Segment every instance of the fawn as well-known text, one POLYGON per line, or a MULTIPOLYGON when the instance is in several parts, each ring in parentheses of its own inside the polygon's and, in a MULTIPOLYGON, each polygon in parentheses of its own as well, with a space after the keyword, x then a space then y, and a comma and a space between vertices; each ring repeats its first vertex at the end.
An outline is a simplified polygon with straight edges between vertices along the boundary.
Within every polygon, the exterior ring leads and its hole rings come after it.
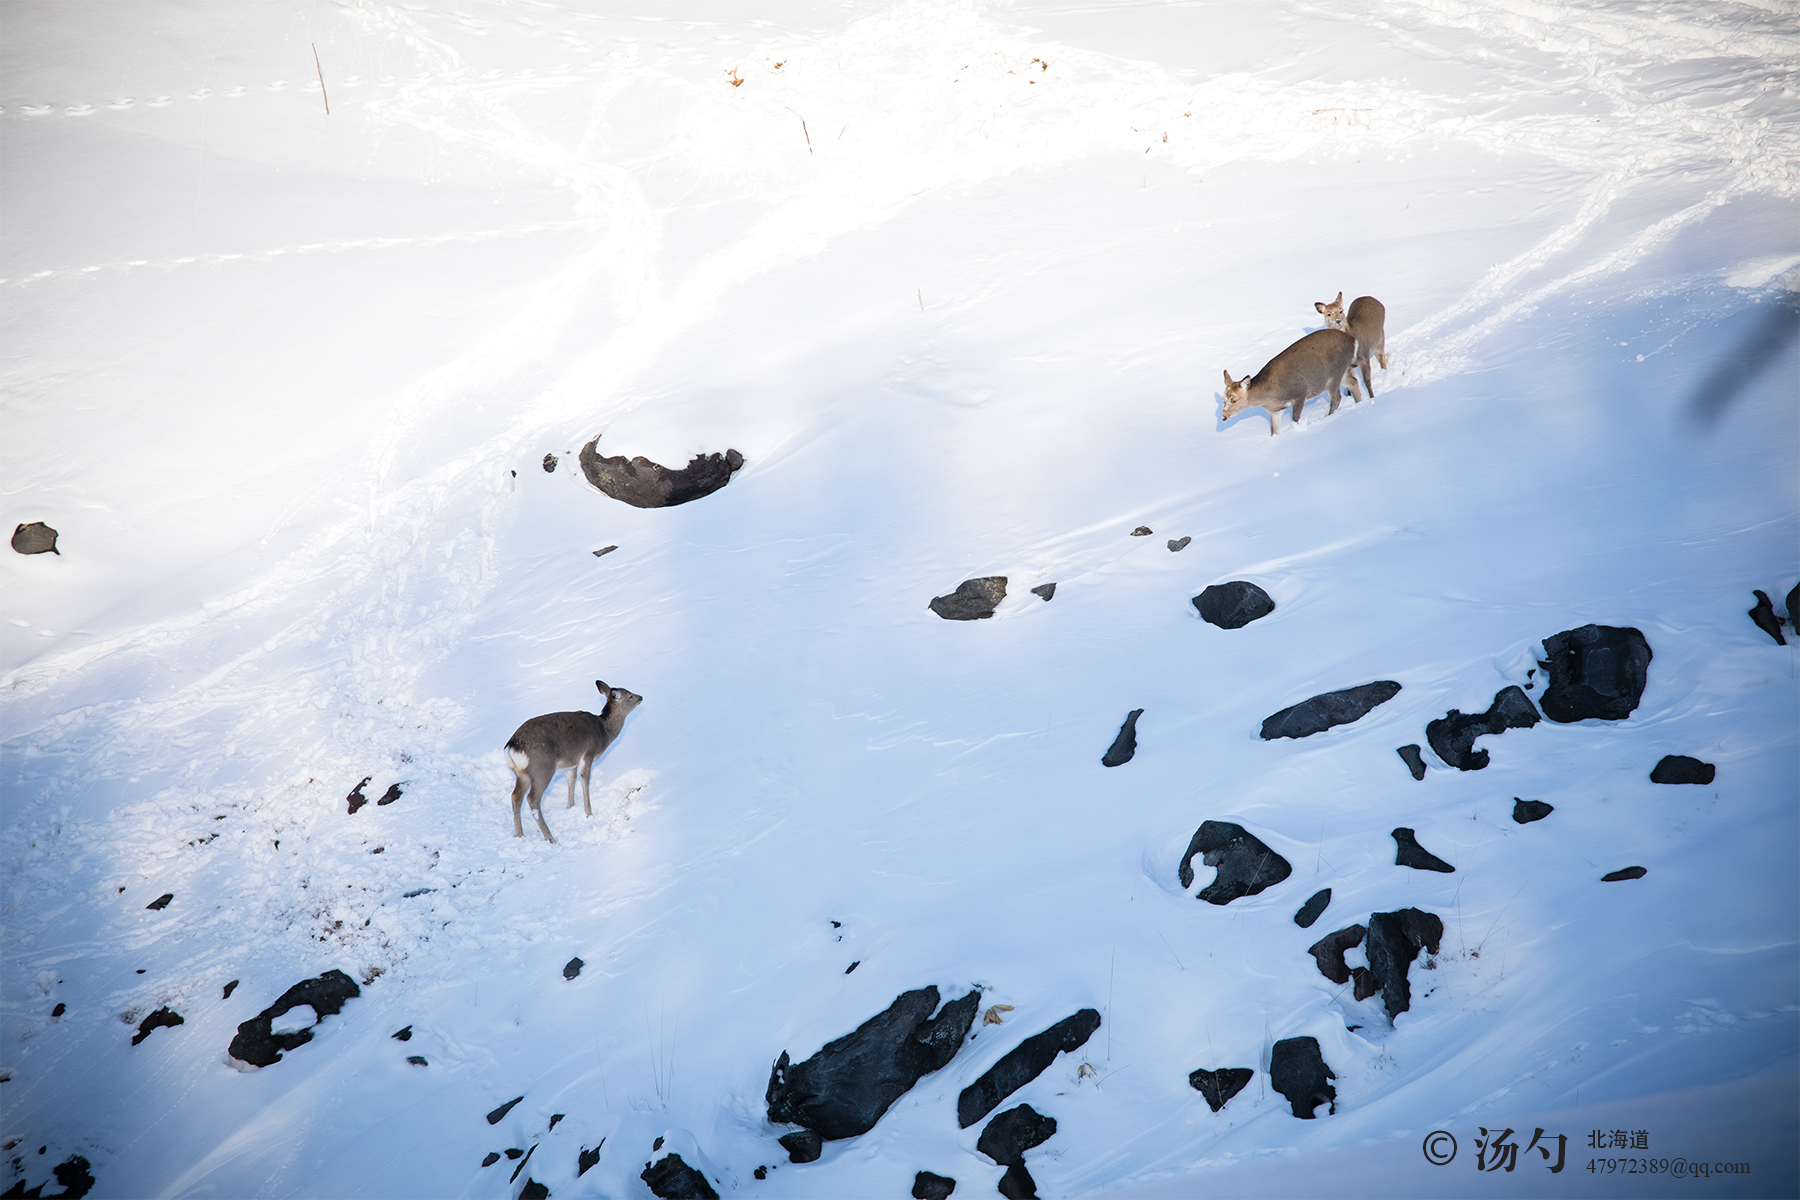
POLYGON ((541 799, 558 769, 568 768, 569 796, 567 807, 573 808, 576 776, 580 776, 585 814, 592 815, 589 793, 592 764, 617 739, 627 716, 642 702, 643 697, 597 680, 595 685, 605 700, 599 714, 578 711, 553 713, 532 718, 523 723, 505 745, 505 755, 516 777, 511 799, 516 836, 522 837, 521 802, 527 797, 543 837, 554 844, 555 840, 541 812, 541 799))
MULTIPOLYGON (((1385 350, 1385 306, 1370 295, 1359 297, 1352 301, 1346 314, 1340 290, 1335 300, 1328 302, 1315 302, 1315 309, 1326 318, 1327 328, 1345 330, 1355 338, 1356 347, 1353 365, 1360 368, 1363 388, 1372 399, 1374 395, 1370 378, 1370 359, 1372 352, 1384 372, 1389 368, 1385 350)), ((1356 385, 1354 373, 1350 382, 1354 394, 1356 385)), ((1361 395, 1355 395, 1359 403, 1361 395)))

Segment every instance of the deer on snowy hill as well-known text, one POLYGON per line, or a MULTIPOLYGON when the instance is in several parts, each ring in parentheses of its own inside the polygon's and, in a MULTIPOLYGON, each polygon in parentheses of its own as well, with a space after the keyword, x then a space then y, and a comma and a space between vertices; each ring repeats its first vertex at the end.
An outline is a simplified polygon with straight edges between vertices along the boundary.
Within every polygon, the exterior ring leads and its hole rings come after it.
POLYGON ((581 778, 584 812, 591 817, 590 779, 593 762, 617 739, 627 716, 642 702, 643 697, 596 680, 596 686, 605 701, 599 714, 581 711, 559 712, 532 718, 523 723, 505 745, 505 754, 516 779, 511 798, 516 837, 523 837, 521 802, 527 797, 541 833, 549 842, 556 842, 541 812, 541 799, 558 769, 568 769, 569 797, 567 807, 573 808, 576 776, 581 778))
POLYGON ((1324 329, 1307 334, 1272 359, 1252 378, 1233 381, 1228 370, 1224 372, 1225 392, 1221 420, 1228 420, 1248 407, 1258 406, 1269 410, 1272 436, 1277 433, 1280 410, 1292 406, 1292 420, 1298 423, 1307 400, 1323 392, 1330 396, 1330 413, 1338 407, 1343 380, 1353 358, 1357 344, 1355 338, 1342 330, 1324 329))
MULTIPOLYGON (((1347 331, 1355 338, 1356 347, 1353 365, 1360 369, 1363 388, 1372 399, 1374 395, 1370 378, 1370 358, 1373 353, 1383 371, 1389 369, 1385 349, 1385 308, 1381 302, 1370 296, 1359 297, 1352 301, 1346 314, 1342 291, 1331 302, 1315 302, 1315 309, 1325 317, 1328 328, 1347 331)), ((1354 394, 1356 382, 1354 372, 1350 378, 1354 394)), ((1356 402, 1360 402, 1361 396, 1355 395, 1356 402)))

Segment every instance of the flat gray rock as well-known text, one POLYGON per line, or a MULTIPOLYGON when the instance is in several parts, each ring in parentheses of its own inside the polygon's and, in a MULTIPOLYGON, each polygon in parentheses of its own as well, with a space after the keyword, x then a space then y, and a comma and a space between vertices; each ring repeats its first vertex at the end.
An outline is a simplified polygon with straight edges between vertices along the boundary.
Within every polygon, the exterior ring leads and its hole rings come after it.
POLYGON ((1102 759, 1102 765, 1109 768, 1119 766, 1128 762, 1134 757, 1136 748, 1135 728, 1137 720, 1145 710, 1136 708, 1128 714, 1115 739, 1102 759))
POLYGON ((1204 621, 1224 629, 1237 629, 1265 616, 1274 610, 1275 604, 1265 591, 1254 583, 1239 580, 1209 586, 1191 601, 1204 621))
POLYGON ((672 469, 642 457, 602 456, 597 452, 597 438, 582 447, 579 457, 582 473, 592 485, 610 497, 639 508, 656 508, 680 505, 705 496, 726 486, 744 463, 743 456, 735 450, 728 450, 723 454, 696 455, 685 468, 672 469))
POLYGON ((996 607, 1006 596, 1007 576, 973 578, 963 581, 951 594, 934 597, 929 604, 930 610, 946 620, 970 620, 991 618, 996 607))
POLYGON ((59 535, 58 531, 42 522, 17 525, 11 540, 11 546, 18 553, 29 555, 49 552, 61 555, 55 544, 59 535))
POLYGON ((1318 695, 1274 714, 1262 722, 1261 736, 1265 741, 1280 738, 1304 738, 1336 726, 1355 722, 1402 690, 1399 683, 1392 681, 1377 681, 1365 685, 1318 695))

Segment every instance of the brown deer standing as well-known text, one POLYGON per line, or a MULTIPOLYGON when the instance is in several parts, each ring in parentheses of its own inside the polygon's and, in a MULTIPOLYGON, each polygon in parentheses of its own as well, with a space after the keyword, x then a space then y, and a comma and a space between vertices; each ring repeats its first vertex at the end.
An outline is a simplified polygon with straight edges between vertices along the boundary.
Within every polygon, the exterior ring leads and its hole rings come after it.
POLYGON ((1272 436, 1278 433, 1278 415, 1283 408, 1292 407, 1292 421, 1299 422, 1306 400, 1325 391, 1330 397, 1330 412, 1336 411, 1345 374, 1349 368, 1357 345, 1352 335, 1337 329, 1323 329, 1307 334, 1272 359, 1252 378, 1233 381, 1225 370, 1225 393, 1221 419, 1228 420, 1248 407, 1259 406, 1269 410, 1272 436))
POLYGON ((577 773, 582 785, 584 813, 591 817, 590 779, 593 762, 617 739, 627 716, 642 702, 643 697, 596 680, 596 686, 605 701, 599 714, 580 711, 554 713, 532 718, 523 723, 505 745, 505 755, 516 777, 511 799, 516 836, 523 837, 521 802, 527 798, 544 839, 556 842, 541 812, 541 799, 558 769, 568 769, 569 795, 567 807, 573 808, 577 773))
MULTIPOLYGON (((1370 359, 1373 354, 1385 372, 1388 368, 1385 347, 1385 308, 1381 302, 1370 296, 1359 297, 1352 301, 1346 314, 1340 290, 1335 300, 1328 302, 1315 302, 1315 309, 1325 317, 1328 328, 1344 330, 1356 339, 1356 347, 1353 365, 1360 368, 1363 388, 1372 399, 1374 395, 1370 378, 1370 359)), ((1356 386, 1353 374, 1352 389, 1354 395, 1356 386)), ((1356 402, 1360 402, 1361 396, 1355 395, 1356 402)))

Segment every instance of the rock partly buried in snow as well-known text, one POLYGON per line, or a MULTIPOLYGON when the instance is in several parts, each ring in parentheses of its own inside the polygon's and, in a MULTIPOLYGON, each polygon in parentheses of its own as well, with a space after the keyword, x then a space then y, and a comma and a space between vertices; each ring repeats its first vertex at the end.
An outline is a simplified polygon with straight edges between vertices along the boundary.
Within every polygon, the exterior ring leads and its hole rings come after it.
POLYGON ((1031 588, 1029 592, 1040 597, 1047 602, 1053 598, 1057 585, 1054 581, 1031 588))
POLYGON ((1115 739, 1101 760, 1104 767, 1110 768, 1125 764, 1134 757, 1136 749, 1135 727, 1138 717, 1145 711, 1140 708, 1131 711, 1123 723, 1115 739))
POLYGON ((1262 723, 1261 736, 1265 741, 1280 738, 1304 738, 1336 726, 1355 722, 1399 692, 1402 685, 1393 681, 1377 681, 1365 685, 1318 695, 1270 716, 1262 723))
POLYGON ((1269 614, 1275 607, 1274 602, 1262 588, 1248 581, 1232 581, 1209 586, 1191 601, 1204 621, 1224 629, 1238 629, 1269 614))
POLYGON ((567 981, 578 977, 586 964, 579 956, 573 958, 562 968, 562 975, 567 981))
POLYGON ((608 496, 639 508, 656 508, 680 505, 705 496, 726 486, 745 461, 737 450, 695 456, 684 469, 674 470, 639 456, 628 459, 624 456, 604 457, 597 452, 597 438, 582 447, 579 456, 581 470, 590 483, 608 496))
POLYGON ((1526 824, 1544 819, 1554 811, 1553 806, 1540 801, 1519 799, 1515 797, 1515 805, 1512 816, 1515 823, 1526 824))
POLYGON ((1131 532, 1130 536, 1138 537, 1147 536, 1151 536, 1153 532, 1148 526, 1138 526, 1131 532))
POLYGON ((1345 952, 1362 944, 1367 932, 1364 926, 1357 924, 1334 932, 1321 939, 1308 949, 1308 953, 1314 957, 1322 974, 1333 983, 1341 985, 1351 981, 1352 971, 1345 961, 1345 952))
POLYGON ((368 803, 368 798, 364 795, 363 790, 372 777, 364 777, 346 796, 348 814, 353 815, 362 807, 368 803))
POLYGON ((1775 640, 1777 644, 1785 646, 1787 644, 1781 630, 1781 622, 1774 611, 1772 602, 1765 592, 1755 589, 1753 593, 1758 601, 1748 613, 1755 625, 1775 640))
POLYGON ((984 1129, 977 1142, 977 1150, 1001 1165, 1006 1166, 1024 1162, 1024 1152, 1043 1143, 1056 1132, 1057 1123, 1053 1118, 1039 1114, 1028 1105, 1020 1105, 994 1117, 984 1129))
POLYGON ((1454 873, 1455 867, 1426 850, 1417 842, 1414 830, 1403 826, 1390 831, 1397 845, 1396 865, 1417 869, 1447 873, 1454 873))
POLYGON ((788 1152, 790 1163, 801 1164, 817 1161, 821 1157, 823 1139, 817 1131, 809 1129, 801 1129, 784 1135, 778 1138, 778 1143, 788 1152))
POLYGON ((1189 1085, 1199 1091, 1213 1112, 1219 1112, 1226 1103, 1246 1086, 1255 1073, 1251 1068, 1221 1068, 1217 1070, 1197 1069, 1189 1074, 1189 1085))
POLYGON ((1037 1200, 1038 1195, 1034 1179, 1022 1162, 1008 1166, 997 1187, 998 1192, 1009 1200, 1037 1200))
POLYGON ((1082 1009, 1040 1033, 1024 1040, 958 1096, 958 1120, 960 1128, 967 1128, 985 1116, 1009 1095, 1041 1074, 1060 1053, 1079 1049, 1102 1023, 1095 1009, 1082 1009))
POLYGON ((582 1147, 578 1154, 578 1178, 583 1175, 598 1163, 602 1146, 605 1140, 603 1137, 601 1144, 591 1148, 582 1147))
POLYGON ((1398 748, 1397 753, 1403 760, 1416 781, 1423 781, 1426 771, 1426 765, 1423 759, 1420 746, 1416 744, 1409 744, 1398 748))
POLYGON ((1640 866, 1633 866, 1609 873, 1602 877, 1602 881, 1609 882, 1633 880, 1642 878, 1647 875, 1647 869, 1640 866))
POLYGON ((495 1125, 501 1120, 517 1105, 524 1099, 522 1095, 502 1104, 485 1115, 488 1124, 495 1125))
POLYGON ((1293 918, 1295 924, 1301 928, 1310 928, 1329 905, 1332 895, 1332 888, 1326 888, 1314 893, 1295 914, 1293 918))
POLYGON ((543 470, 547 473, 553 473, 557 468, 559 461, 558 456, 553 453, 546 453, 542 461, 543 470))
POLYGON ((185 1024, 185 1020, 180 1014, 165 1006, 158 1009, 146 1016, 139 1025, 131 1043, 134 1047, 144 1041, 156 1028, 173 1027, 185 1024))
POLYGON ((1369 972, 1381 992, 1390 1021, 1410 1007, 1409 968, 1421 948, 1434 955, 1438 952, 1443 932, 1443 922, 1437 915, 1414 908, 1407 908, 1398 911, 1372 914, 1368 925, 1368 943, 1365 949, 1369 972))
POLYGON ((684 1162, 678 1153, 669 1153, 653 1165, 647 1164, 640 1177, 655 1195, 663 1200, 718 1200, 718 1194, 700 1172, 684 1162))
POLYGON ((859 1135, 871 1129, 890 1105, 926 1074, 940 1069, 954 1057, 974 1020, 981 993, 973 990, 948 1004, 933 1018, 940 997, 935 985, 901 994, 887 1010, 861 1025, 852 1033, 829 1043, 809 1059, 792 1065, 784 1050, 773 1067, 766 1093, 769 1121, 813 1128, 829 1141, 859 1135))
POLYGON ((314 1032, 309 1028, 280 1033, 272 1033, 273 1022, 292 1009, 301 1006, 311 1006, 318 1020, 340 1012, 346 1000, 360 995, 360 987, 340 970, 332 969, 318 977, 304 980, 287 989, 275 1003, 250 1020, 240 1024, 228 1050, 230 1058, 254 1067, 265 1067, 281 1060, 282 1051, 292 1050, 312 1040, 314 1032))
POLYGON ((1270 1067, 1270 1085, 1290 1102, 1294 1116, 1303 1119, 1315 1119, 1314 1109, 1321 1103, 1330 1103, 1329 1113, 1335 1113, 1335 1089, 1328 1081, 1337 1077, 1325 1063, 1317 1039, 1308 1036, 1279 1040, 1273 1046, 1270 1067))
POLYGON ((1647 668, 1654 655, 1640 631, 1629 627, 1590 625, 1556 634, 1543 642, 1548 659, 1539 664, 1548 672, 1549 680, 1541 705, 1544 716, 1561 724, 1587 719, 1624 720, 1637 708, 1647 681, 1647 668))
POLYGON ((1179 539, 1170 539, 1167 543, 1168 549, 1172 552, 1179 552, 1192 542, 1191 536, 1185 536, 1179 539))
POLYGON ((56 544, 60 532, 42 522, 33 522, 28 524, 18 524, 11 539, 12 549, 21 554, 30 555, 48 552, 61 556, 56 544))
POLYGON ((920 1171, 916 1173, 911 1193, 915 1200, 946 1200, 955 1191, 956 1179, 940 1176, 928 1171, 920 1171))
POLYGON ((990 618, 1006 594, 1007 577, 996 576, 972 578, 964 581, 950 594, 933 598, 929 603, 930 610, 946 620, 969 620, 990 618))
POLYGON ((1538 712, 1521 688, 1515 685, 1504 688, 1496 694, 1488 710, 1479 714, 1465 714, 1452 708, 1445 717, 1429 722, 1426 730, 1428 742, 1435 753, 1449 765, 1463 771, 1481 770, 1489 765, 1490 757, 1487 749, 1475 750, 1472 745, 1479 736, 1503 733, 1507 729, 1533 727, 1540 719, 1538 712))
POLYGON ((1179 864, 1178 877, 1183 888, 1191 886, 1195 875, 1191 860, 1196 853, 1202 854, 1203 865, 1219 868, 1215 880, 1197 894, 1197 899, 1221 906, 1244 896, 1255 895, 1291 875, 1291 864, 1258 839, 1233 822, 1204 821, 1192 838, 1179 864))
POLYGON ((1714 781, 1716 772, 1715 765, 1685 755, 1668 755, 1659 760, 1649 775, 1652 783, 1673 785, 1686 784, 1708 785, 1714 781))

